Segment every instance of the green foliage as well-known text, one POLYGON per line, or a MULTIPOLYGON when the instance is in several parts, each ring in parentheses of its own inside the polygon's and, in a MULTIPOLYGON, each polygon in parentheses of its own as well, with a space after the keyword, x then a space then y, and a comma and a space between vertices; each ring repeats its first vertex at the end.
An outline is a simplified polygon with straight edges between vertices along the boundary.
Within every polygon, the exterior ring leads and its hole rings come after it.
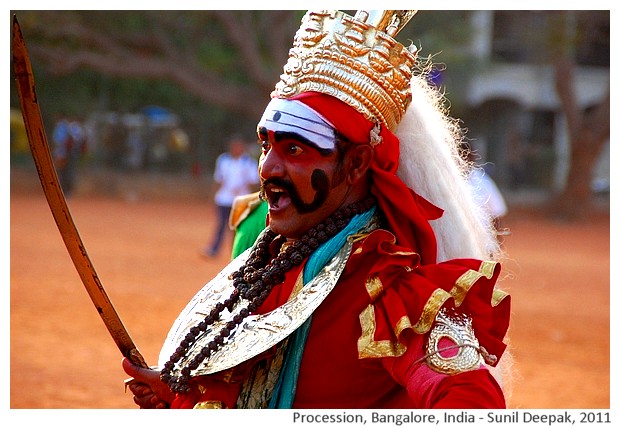
MULTIPOLYGON (((99 35, 108 35, 113 42, 139 45, 140 40, 152 37, 161 30, 180 51, 191 49, 197 63, 207 70, 225 76, 230 82, 250 84, 247 72, 242 66, 238 50, 227 40, 225 29, 208 11, 87 11, 23 11, 17 12, 28 43, 50 46, 60 45, 71 48, 95 43, 80 39, 79 33, 64 32, 61 37, 61 30, 80 24, 97 30, 99 35), (41 31, 41 27, 50 27, 54 30, 41 31)), ((166 79, 154 80, 139 77, 133 78, 109 76, 95 70, 83 68, 59 75, 33 57, 33 62, 39 95, 45 102, 46 113, 51 116, 62 113, 76 114, 96 110, 113 110, 123 112, 132 112, 144 105, 155 104, 164 106, 184 116, 201 101, 166 79)), ((460 40, 465 43, 467 26, 463 24, 466 12, 460 11, 421 11, 397 38, 403 41, 410 40, 421 48, 421 55, 433 55, 435 60, 453 67, 459 51, 450 40, 460 40)), ((260 17, 276 11, 236 11, 242 23, 250 23, 266 33, 269 29, 260 17)), ((274 71, 274 83, 283 64, 265 64, 274 71)), ((292 28, 296 28, 304 11, 296 11, 292 28)), ((17 106, 17 100, 12 87, 11 106, 17 106)), ((267 43, 261 39, 259 46, 264 51, 269 49, 267 43)), ((225 115, 226 108, 220 113, 211 116, 222 119, 225 115)), ((209 111, 218 111, 222 108, 210 104, 209 111)), ((265 61, 269 61, 268 56, 263 56, 265 61)), ((220 123, 223 128, 230 127, 220 123)))
MULTIPOLYGON (((146 105, 159 105, 177 114, 190 136, 194 150, 192 155, 208 169, 218 153, 225 149, 225 142, 229 134, 240 131, 252 139, 258 110, 263 107, 284 63, 295 32, 305 11, 208 11, 29 11, 16 12, 31 52, 40 103, 46 124, 53 124, 56 115, 65 114, 81 116, 104 112, 134 113, 146 105), (109 65, 100 61, 94 66, 83 59, 102 54, 110 55, 109 65), (124 75, 117 65, 133 66, 140 60, 139 67, 124 75), (257 55, 248 59, 248 51, 257 55), (237 104, 228 103, 233 98, 237 104)), ((421 10, 396 37, 401 43, 416 45, 421 64, 428 58, 442 71, 441 90, 446 94, 453 116, 466 117, 466 93, 470 79, 489 65, 471 55, 468 45, 472 38, 471 11, 421 10)), ((513 11, 495 13, 496 20, 503 17, 500 35, 519 49, 526 46, 524 55, 545 61, 561 48, 576 49, 562 44, 568 35, 580 40, 591 40, 602 46, 601 53, 609 52, 609 34, 591 34, 592 29, 587 27, 574 34, 552 33, 553 25, 528 25, 527 31, 523 31, 522 20, 516 19, 513 11)), ((594 56, 587 49, 591 44, 583 44, 578 53, 583 57, 594 56)), ((19 105, 13 83, 10 98, 11 108, 19 105)), ((523 11, 541 19, 549 15, 548 11, 523 11)), ((601 11, 574 12, 581 18, 601 11)), ((558 11, 556 19, 567 18, 558 11)))

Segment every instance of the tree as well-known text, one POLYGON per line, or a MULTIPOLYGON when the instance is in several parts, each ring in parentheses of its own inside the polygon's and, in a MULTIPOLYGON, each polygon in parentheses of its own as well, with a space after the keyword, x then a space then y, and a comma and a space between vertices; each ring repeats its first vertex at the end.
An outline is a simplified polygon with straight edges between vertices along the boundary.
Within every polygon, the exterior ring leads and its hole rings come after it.
MULTIPOLYGON (((58 111, 78 113, 109 111, 132 112, 139 110, 146 102, 165 105, 179 115, 191 133, 195 152, 192 156, 207 165, 223 148, 227 134, 241 130, 249 137, 268 100, 284 64, 295 33, 305 11, 246 11, 206 10, 202 11, 21 11, 17 12, 30 52, 41 98, 46 101, 43 113, 51 122, 58 111)), ((399 36, 398 40, 425 41, 423 52, 434 52, 426 48, 434 42, 454 38, 455 31, 462 38, 463 29, 453 17, 464 12, 445 11, 441 13, 426 13, 424 20, 418 20, 399 36), (429 29, 438 29, 435 37, 428 35, 429 29)), ((17 106, 17 100, 12 89, 10 105, 17 106)))
POLYGON ((552 59, 555 73, 555 83, 556 91, 566 118, 570 147, 570 155, 569 170, 565 186, 561 192, 552 200, 550 207, 552 214, 569 219, 579 219, 588 214, 592 203, 591 177, 598 158, 604 145, 610 136, 610 92, 608 88, 606 96, 596 105, 588 109, 584 109, 577 105, 575 91, 575 26, 570 23, 574 12, 563 12, 554 23, 555 48, 549 51, 555 53, 552 59))
MULTIPOLYGON (((295 33, 305 11, 275 10, 259 11, 237 10, 206 10, 202 11, 19 11, 18 16, 26 37, 33 64, 39 64, 50 75, 70 77, 87 70, 112 78, 132 78, 175 83, 179 88, 209 104, 254 120, 262 114, 266 100, 273 89, 284 64, 295 33)), ((405 44, 410 41, 421 47, 423 57, 441 51, 443 60, 453 66, 464 50, 455 45, 454 40, 459 40, 459 46, 467 40, 468 30, 460 24, 467 12, 461 11, 426 12, 405 28, 398 38, 405 44)))
MULTIPOLYGON (((40 64, 47 74, 72 77, 85 70, 115 79, 114 86, 129 85, 146 80, 163 83, 172 82, 187 94, 210 106, 207 119, 203 109, 187 103, 193 122, 204 128, 204 122, 228 113, 234 113, 234 127, 244 120, 252 125, 260 116, 285 62, 294 35, 304 11, 288 11, 207 10, 203 11, 26 11, 18 13, 34 64, 40 64)), ((579 34, 574 32, 575 25, 568 20, 586 13, 582 11, 555 12, 551 14, 563 19, 538 29, 532 37, 541 43, 533 47, 555 65, 557 94, 568 123, 571 152, 566 186, 552 201, 552 211, 566 217, 577 217, 587 209, 591 199, 590 178, 603 144, 609 137, 610 94, 598 105, 584 111, 576 102, 573 73, 575 69, 575 43, 579 34), (544 46, 540 38, 553 35, 544 46)), ((464 74, 475 72, 477 66, 465 47, 470 30, 463 24, 467 11, 421 12, 397 38, 402 41, 410 40, 420 47, 422 56, 431 55, 450 67, 449 97, 453 113, 464 105, 464 74), (440 51, 441 58, 434 55, 440 51)), ((210 150, 216 149, 204 141, 200 144, 210 150)), ((210 135, 211 141, 220 141, 221 137, 210 135)), ((76 84, 71 89, 72 95, 79 90, 76 84)), ((224 132, 218 122, 217 132, 224 132)))
POLYGON ((48 72, 58 75, 69 75, 83 69, 90 69, 107 76, 171 81, 207 103, 219 106, 231 112, 254 118, 260 117, 286 57, 294 33, 298 26, 301 13, 287 10, 277 11, 210 10, 206 11, 34 11, 19 12, 19 17, 24 31, 28 36, 28 47, 33 60, 42 63, 48 72))

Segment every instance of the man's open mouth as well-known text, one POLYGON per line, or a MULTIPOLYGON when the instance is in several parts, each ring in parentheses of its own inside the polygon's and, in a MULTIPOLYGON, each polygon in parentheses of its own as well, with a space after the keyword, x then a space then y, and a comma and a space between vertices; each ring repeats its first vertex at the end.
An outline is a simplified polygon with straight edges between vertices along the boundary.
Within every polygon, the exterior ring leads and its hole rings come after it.
POLYGON ((281 187, 275 186, 267 186, 263 191, 263 195, 269 205, 270 210, 275 210, 287 208, 291 201, 290 195, 287 190, 281 187))

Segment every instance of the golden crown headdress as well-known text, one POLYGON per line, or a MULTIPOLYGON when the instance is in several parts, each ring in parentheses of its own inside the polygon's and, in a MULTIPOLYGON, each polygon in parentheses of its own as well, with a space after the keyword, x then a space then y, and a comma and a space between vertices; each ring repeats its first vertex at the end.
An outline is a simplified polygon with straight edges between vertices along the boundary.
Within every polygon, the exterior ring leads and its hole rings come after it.
POLYGON ((306 12, 296 34, 284 71, 272 94, 273 97, 288 98, 306 91, 315 91, 331 95, 347 103, 373 122, 380 121, 392 131, 398 124, 411 100, 409 85, 416 56, 416 46, 405 47, 393 38, 418 11, 389 10, 381 11, 358 11, 353 17, 340 11, 320 10, 306 12))

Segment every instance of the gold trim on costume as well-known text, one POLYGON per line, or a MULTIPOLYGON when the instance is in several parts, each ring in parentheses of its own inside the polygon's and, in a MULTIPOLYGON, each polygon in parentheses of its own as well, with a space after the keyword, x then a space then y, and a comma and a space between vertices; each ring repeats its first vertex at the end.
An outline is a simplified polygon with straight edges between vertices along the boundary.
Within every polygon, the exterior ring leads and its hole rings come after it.
POLYGON ((365 284, 367 292, 370 297, 371 301, 373 301, 383 292, 384 288, 382 283, 378 276, 372 276, 366 280, 366 284, 365 284))
POLYGON ((470 269, 458 278, 454 286, 449 293, 454 297, 456 307, 460 306, 464 300, 469 290, 478 280, 484 276, 488 279, 492 278, 497 263, 492 261, 483 261, 477 271, 470 269))
POLYGON ((407 255, 405 256, 414 255, 418 255, 418 253, 417 252, 405 251, 397 251, 390 254, 395 255, 407 255))
POLYGON ((440 288, 436 289, 428 300, 423 309, 420 317, 418 321, 414 326, 414 331, 419 334, 427 333, 431 327, 439 310, 443 305, 452 295, 440 288))
POLYGON ((500 304, 503 300, 505 298, 509 296, 509 294, 501 290, 497 289, 496 288, 493 292, 491 304, 494 308, 495 307, 500 304))
POLYGON ((241 391, 237 399, 235 408, 240 409, 261 409, 268 408, 270 400, 275 389, 281 371, 284 358, 288 343, 288 338, 277 345, 277 350, 275 355, 266 359, 262 359, 253 365, 249 374, 242 383, 241 391))
POLYGON ((397 338, 399 338, 402 332, 406 329, 413 328, 410 320, 408 316, 404 315, 396 324, 394 332, 395 332, 397 338))
POLYGON ((294 286, 291 292, 289 299, 291 299, 297 295, 300 292, 304 285, 303 278, 303 270, 301 270, 296 281, 294 286))
MULTIPOLYGON (((397 341, 384 340, 378 341, 374 341, 374 335, 376 331, 376 322, 374 310, 374 306, 372 304, 360 313, 360 323, 362 330, 362 334, 358 340, 358 355, 360 359, 367 358, 394 357, 400 356, 406 352, 406 346, 397 341)), ((410 326, 410 321, 406 315, 397 324, 397 329, 400 333, 405 328, 407 324, 410 326)))
POLYGON ((462 276, 458 278, 450 292, 454 299, 457 307, 461 305, 470 289, 476 281, 480 279, 483 275, 477 271, 469 270, 462 275, 462 276))
MULTIPOLYGON (((405 329, 411 328, 418 334, 423 334, 433 330, 435 336, 449 328, 462 337, 470 340, 470 334, 467 330, 467 323, 462 324, 461 315, 453 319, 440 314, 446 301, 453 298, 457 307, 462 303, 472 286, 482 277, 489 279, 493 277, 497 264, 493 261, 482 261, 478 271, 469 269, 457 279, 450 292, 437 288, 428 299, 416 324, 412 325, 410 320, 406 315, 401 318, 394 328, 397 339, 405 329), (432 326, 439 320, 444 326, 438 329, 432 326)), ((376 330, 375 310, 372 303, 359 315, 362 333, 358 341, 358 352, 360 358, 399 356, 405 352, 406 348, 402 343, 387 340, 375 341, 374 337, 376 330)), ((463 368, 463 363, 458 360, 463 359, 469 363, 472 359, 469 351, 465 353, 461 350, 458 355, 459 359, 447 360, 439 355, 431 359, 437 367, 444 367, 445 371, 451 371, 452 365, 458 365, 458 368, 463 368)), ((375 300, 384 290, 383 284, 376 275, 367 279, 365 286, 371 300, 375 300)), ((491 305, 496 306, 509 295, 498 289, 494 289, 492 298, 491 305)), ((477 343, 475 337, 466 345, 477 343)), ((437 350, 431 352, 437 355, 437 350)), ((475 349, 477 354, 479 349, 475 349)))
MULTIPOLYGON (((449 293, 441 289, 436 289, 425 305, 419 320, 414 327, 415 332, 422 334, 428 331, 432 325, 438 312, 448 298, 453 297, 457 307, 461 305, 470 289, 480 278, 484 277, 488 279, 492 278, 498 262, 490 261, 483 261, 479 267, 478 271, 470 269, 468 270, 458 278, 449 293)), ((495 306, 508 295, 496 289, 493 294, 493 299, 491 304, 495 306)))
POLYGON ((197 403, 193 408, 196 409, 221 409, 225 408, 223 403, 220 401, 215 401, 209 400, 211 401, 205 401, 197 403))
POLYGON ((497 267, 497 262, 493 261, 482 261, 480 268, 477 270, 481 273, 488 279, 492 278, 493 275, 495 271, 496 265, 497 267))
POLYGON ((349 238, 353 243, 364 240, 365 239, 372 233, 370 232, 366 232, 364 233, 359 233, 350 235, 349 238))

